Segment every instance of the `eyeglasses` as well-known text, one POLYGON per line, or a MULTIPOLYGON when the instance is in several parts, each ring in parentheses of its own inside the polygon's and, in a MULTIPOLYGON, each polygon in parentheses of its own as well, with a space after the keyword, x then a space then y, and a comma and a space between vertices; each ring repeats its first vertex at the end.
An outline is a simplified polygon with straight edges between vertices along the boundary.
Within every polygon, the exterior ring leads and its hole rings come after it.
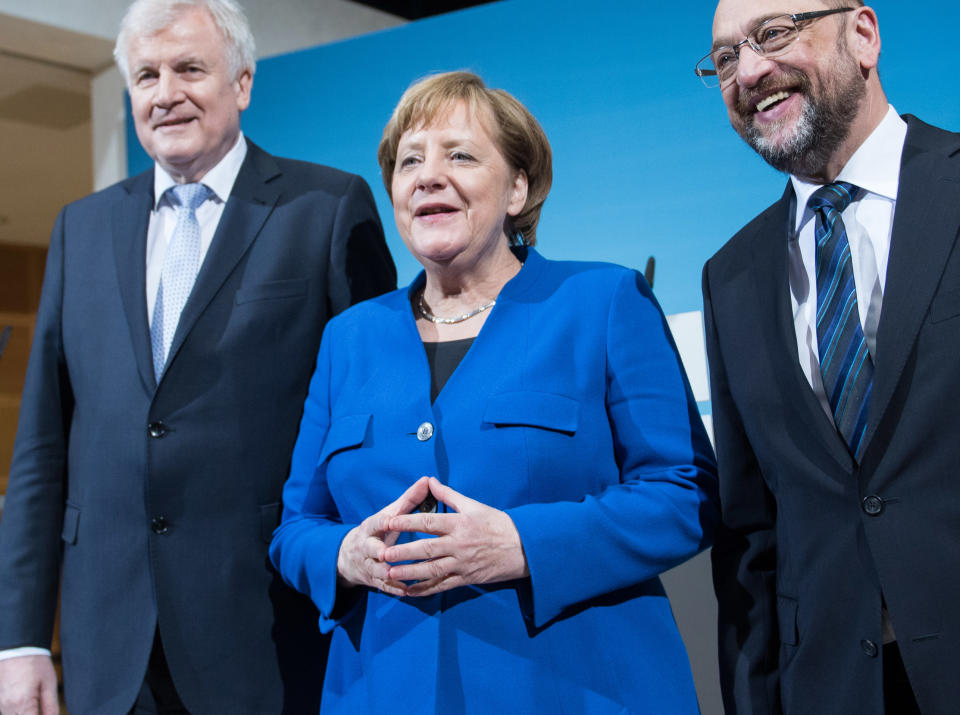
POLYGON ((695 73, 709 89, 729 84, 736 76, 741 48, 746 44, 760 57, 773 57, 786 50, 797 38, 801 29, 797 23, 803 23, 830 15, 855 10, 849 7, 793 14, 786 14, 768 19, 761 23, 749 33, 745 39, 735 45, 718 47, 701 59, 695 66, 695 73))

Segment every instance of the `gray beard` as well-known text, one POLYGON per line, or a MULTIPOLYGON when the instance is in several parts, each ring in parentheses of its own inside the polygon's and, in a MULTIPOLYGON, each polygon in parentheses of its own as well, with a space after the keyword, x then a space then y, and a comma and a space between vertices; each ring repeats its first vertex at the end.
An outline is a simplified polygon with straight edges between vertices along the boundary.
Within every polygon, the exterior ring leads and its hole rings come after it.
POLYGON ((805 102, 793 133, 786 141, 776 144, 763 135, 752 119, 748 119, 740 132, 743 139, 766 161, 777 170, 802 177, 822 176, 830 159, 847 138, 866 91, 866 86, 859 74, 859 67, 855 64, 847 64, 840 71, 844 73, 830 86, 822 84, 822 96, 816 97, 811 94, 809 81, 804 83, 805 102))

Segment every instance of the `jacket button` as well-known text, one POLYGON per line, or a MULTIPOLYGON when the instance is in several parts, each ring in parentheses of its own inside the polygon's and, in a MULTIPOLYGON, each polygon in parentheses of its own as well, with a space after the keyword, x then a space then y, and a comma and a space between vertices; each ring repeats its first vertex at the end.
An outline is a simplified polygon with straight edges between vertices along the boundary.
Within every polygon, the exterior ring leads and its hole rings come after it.
POLYGON ((169 432, 168 428, 163 421, 155 421, 148 424, 148 432, 150 437, 159 439, 165 436, 169 432))
POLYGON ((165 517, 159 516, 151 519, 151 529, 155 534, 162 535, 168 533, 169 529, 168 523, 165 517))
POLYGON ((432 424, 428 422, 424 422, 417 428, 417 437, 419 441, 427 441, 434 435, 434 428, 432 424))
POLYGON ((862 508, 865 513, 871 516, 879 515, 884 510, 884 502, 879 496, 873 495, 869 495, 862 500, 862 508))
POLYGON ((877 644, 873 641, 868 639, 862 639, 860 643, 861 648, 865 654, 869 657, 873 658, 878 655, 878 648, 877 644))

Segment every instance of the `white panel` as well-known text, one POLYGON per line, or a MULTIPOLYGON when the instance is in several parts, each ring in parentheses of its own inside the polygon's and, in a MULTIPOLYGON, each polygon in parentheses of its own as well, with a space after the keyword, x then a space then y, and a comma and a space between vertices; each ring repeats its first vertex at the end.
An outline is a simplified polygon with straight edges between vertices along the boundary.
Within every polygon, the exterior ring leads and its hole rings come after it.
POLYGON ((667 321, 676 343, 696 401, 701 402, 708 401, 710 397, 702 312, 697 311, 667 315, 667 321))
POLYGON ((91 93, 94 190, 100 190, 126 177, 127 172, 125 106, 123 99, 124 93, 124 81, 117 67, 110 68, 93 77, 91 84, 91 93))

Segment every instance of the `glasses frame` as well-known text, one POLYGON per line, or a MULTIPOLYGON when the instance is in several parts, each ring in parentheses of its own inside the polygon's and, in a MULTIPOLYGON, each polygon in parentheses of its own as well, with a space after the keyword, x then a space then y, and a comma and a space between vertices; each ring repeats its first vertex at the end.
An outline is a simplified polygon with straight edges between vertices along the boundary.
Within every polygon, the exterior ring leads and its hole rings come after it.
POLYGON ((710 62, 712 67, 712 58, 719 49, 731 49, 739 62, 740 49, 747 44, 759 57, 768 57, 775 56, 787 50, 797 38, 802 28, 798 24, 835 14, 849 12, 857 9, 852 7, 842 7, 824 10, 780 15, 765 20, 752 29, 748 35, 741 41, 731 46, 722 46, 714 49, 699 60, 693 70, 707 88, 721 87, 724 83, 720 82, 717 70, 713 68, 708 69, 700 66, 706 62, 710 62), (789 18, 794 24, 796 31, 796 35, 787 45, 772 53, 764 53, 759 45, 750 39, 765 25, 781 18, 789 18))

